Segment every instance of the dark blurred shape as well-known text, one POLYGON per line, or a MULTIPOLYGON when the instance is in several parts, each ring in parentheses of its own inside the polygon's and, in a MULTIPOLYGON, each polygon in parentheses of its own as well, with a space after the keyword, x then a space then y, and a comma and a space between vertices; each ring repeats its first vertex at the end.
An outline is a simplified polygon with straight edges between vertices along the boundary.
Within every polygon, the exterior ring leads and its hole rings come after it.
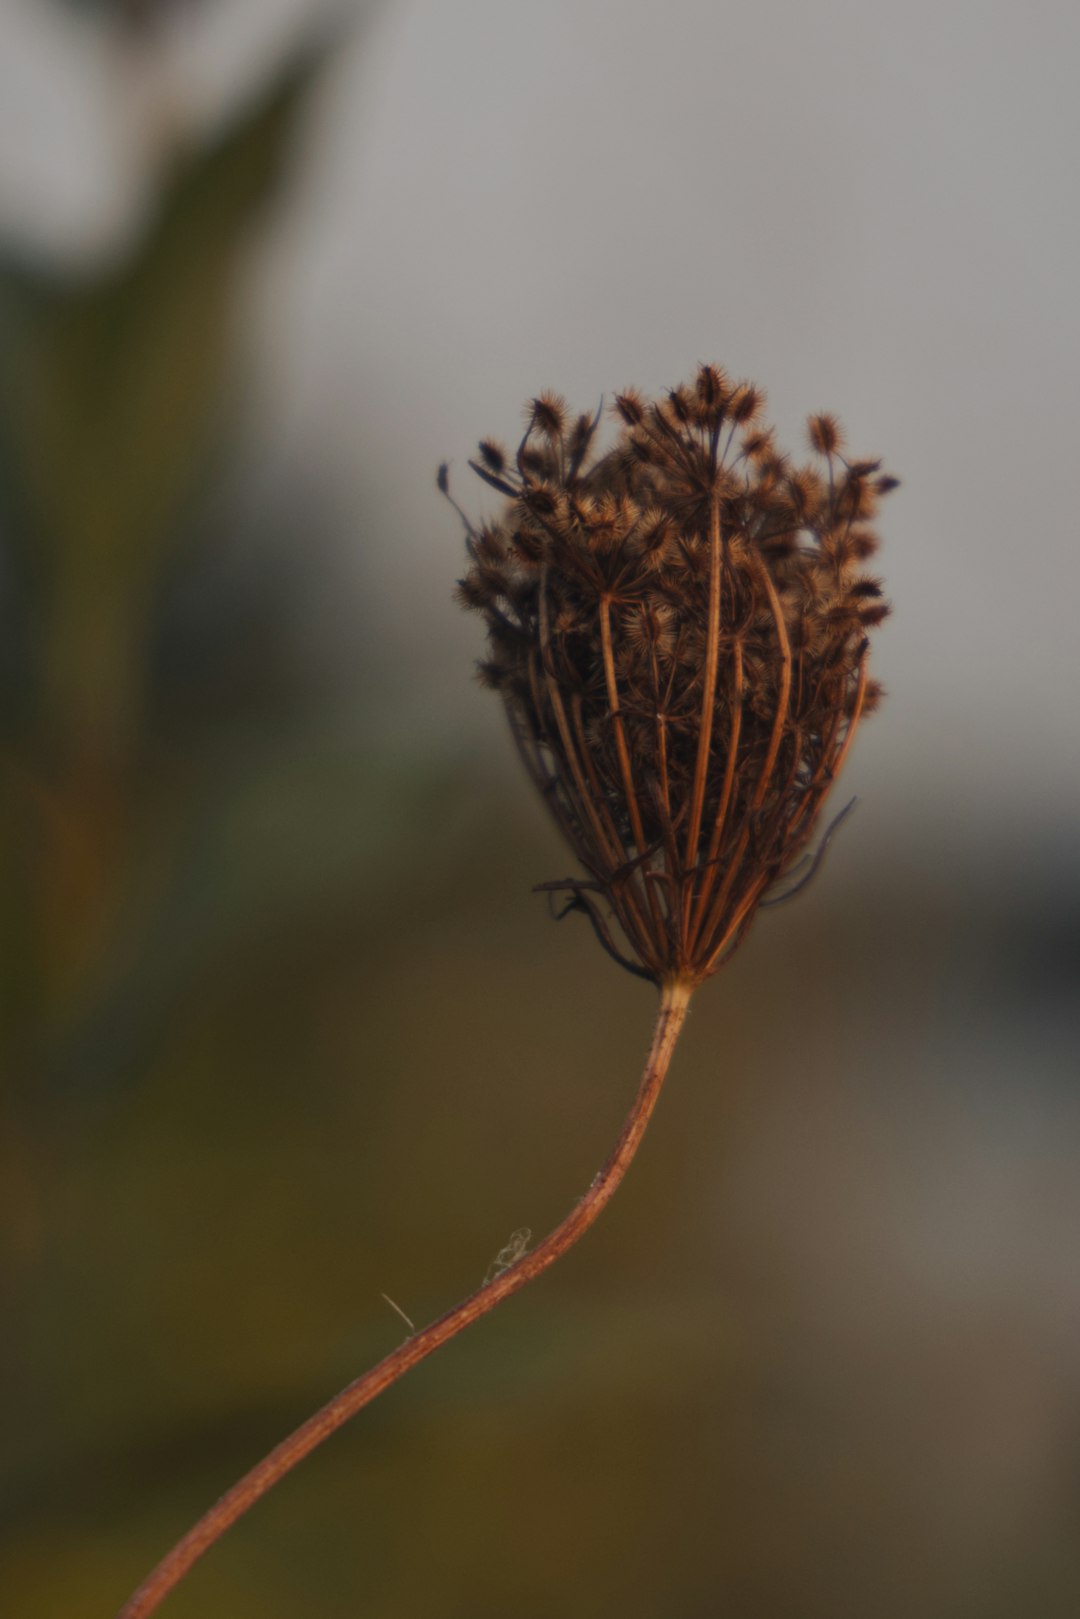
POLYGON ((216 0, 54 0, 74 10, 97 14, 118 24, 137 36, 152 31, 168 14, 195 10, 216 3, 216 0))
MULTIPOLYGON (((298 118, 317 76, 322 53, 312 53, 290 67, 248 115, 216 143, 178 158, 138 251, 107 273, 84 279, 17 261, 9 251, 0 268, 0 457, 3 522, 0 579, 2 774, 3 1045, 25 1076, 41 1066, 50 1038, 108 950, 128 869, 147 836, 168 837, 161 801, 160 747, 149 723, 155 699, 153 645, 178 559, 191 544, 228 447, 234 411, 231 332, 239 258, 283 182, 298 118)), ((175 828, 179 807, 173 780, 167 821, 175 828)))
MULTIPOLYGON (((394 935, 389 902, 405 859, 422 879, 439 856, 437 788, 443 775, 395 746, 363 746, 365 693, 331 685, 299 627, 315 573, 327 559, 318 500, 301 468, 290 487, 240 466, 248 397, 236 363, 235 330, 247 254, 284 192, 300 126, 329 54, 325 31, 210 144, 178 148, 142 238, 125 258, 93 276, 41 264, 8 245, 0 257, 0 1314, 17 1328, 0 1336, 5 1443, 0 1473, 0 1608, 6 1612, 12 1564, 26 1556, 32 1602, 66 1533, 54 1510, 82 1512, 98 1497, 95 1456, 136 1475, 164 1500, 186 1445, 205 1450, 202 1419, 164 1395, 151 1368, 165 1344, 170 1365, 194 1369, 215 1322, 174 1265, 152 1211, 210 1215, 217 1195, 185 1177, 174 1109, 212 1107, 197 1135, 228 1167, 228 1204, 276 1090, 293 1102, 312 1084, 312 985, 343 994, 355 932, 383 920, 382 949, 394 935), (175 1338, 174 1311, 195 1330, 187 1346, 175 1338), (122 1255, 139 1247, 135 1278, 122 1255)), ((113 1581, 76 1573, 77 1606, 112 1602, 113 1581)), ((219 1245, 189 1232, 191 1259, 200 1270, 219 1245)), ((296 1150, 296 1131, 273 1128, 271 1153, 296 1150)), ((250 1396, 233 1388, 242 1425, 250 1396)))

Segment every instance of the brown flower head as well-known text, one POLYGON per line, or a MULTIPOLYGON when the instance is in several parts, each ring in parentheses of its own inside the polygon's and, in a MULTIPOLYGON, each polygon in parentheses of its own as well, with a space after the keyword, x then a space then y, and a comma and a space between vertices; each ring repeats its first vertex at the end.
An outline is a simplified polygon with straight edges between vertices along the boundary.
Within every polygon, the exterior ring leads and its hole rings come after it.
POLYGON ((542 886, 567 892, 569 908, 585 911, 606 948, 627 968, 652 980, 698 983, 724 964, 775 883, 804 874, 819 812, 861 720, 881 695, 867 673, 867 632, 887 615, 879 583, 862 568, 878 544, 870 527, 880 495, 895 485, 875 461, 849 461, 834 417, 819 414, 808 423, 816 464, 794 467, 759 420, 763 395, 712 366, 701 366, 694 382, 650 403, 634 391, 615 398, 620 437, 606 454, 592 455, 600 415, 569 417, 562 399, 547 393, 530 404, 526 431, 514 457, 486 440, 473 469, 508 500, 499 522, 478 529, 466 520, 471 567, 458 588, 461 602, 484 615, 490 644, 481 675, 503 698, 523 759, 588 876, 542 886))

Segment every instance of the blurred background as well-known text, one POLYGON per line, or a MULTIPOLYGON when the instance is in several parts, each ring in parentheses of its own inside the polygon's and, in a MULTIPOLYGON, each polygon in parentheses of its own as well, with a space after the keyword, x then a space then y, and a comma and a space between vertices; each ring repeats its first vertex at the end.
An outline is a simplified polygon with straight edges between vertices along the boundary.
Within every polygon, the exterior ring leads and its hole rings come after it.
POLYGON ((841 791, 861 804, 800 904, 763 916, 738 960, 700 995, 643 1155, 599 1229, 549 1277, 395 1388, 261 1504, 168 1603, 174 1619, 648 1619, 987 1619, 1080 1612, 1080 1191, 1076 427, 1080 414, 1080 227, 1074 205, 1080 15, 1071 0, 912 0, 907 6, 724 0, 381 0, 0 0, 0 1608, 15 1619, 108 1614, 227 1483, 404 1333, 383 1292, 421 1323, 474 1287, 514 1228, 549 1229, 593 1176, 623 1116, 650 1033, 652 994, 604 958, 580 918, 554 925, 530 886, 571 869, 513 759, 496 702, 469 678, 480 629, 450 604, 462 535, 433 482, 440 459, 469 510, 492 509, 463 463, 481 434, 513 439, 525 398, 553 386, 582 408, 628 383, 659 390, 712 359, 765 385, 783 440, 798 450, 809 410, 836 409, 856 455, 882 454, 904 485, 885 505, 883 569, 896 610, 874 651, 890 700, 860 735, 841 791))

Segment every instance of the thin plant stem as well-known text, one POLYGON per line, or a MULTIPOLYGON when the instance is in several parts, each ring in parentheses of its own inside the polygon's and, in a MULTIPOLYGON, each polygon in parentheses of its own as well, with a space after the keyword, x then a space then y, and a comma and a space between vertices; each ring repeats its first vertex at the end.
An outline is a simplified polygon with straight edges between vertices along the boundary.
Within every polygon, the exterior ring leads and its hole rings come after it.
POLYGON ((357 1413, 413 1367, 548 1268, 585 1233, 613 1196, 638 1148, 654 1108, 685 1018, 694 984, 689 978, 676 977, 663 981, 652 1042, 637 1093, 618 1138, 606 1162, 571 1212, 544 1240, 434 1322, 406 1339, 397 1349, 351 1383, 298 1428, 226 1492, 162 1560, 122 1608, 117 1619, 143 1619, 154 1612, 206 1551, 287 1473, 357 1413))
MULTIPOLYGON (((625 792, 628 815, 640 859, 647 861, 649 851, 643 828, 638 797, 634 783, 615 671, 610 619, 611 599, 606 595, 601 597, 600 612, 601 646, 610 715, 614 725, 618 758, 625 792)), ((664 948, 665 928, 655 885, 644 882, 661 953, 664 948)))
POLYGON ((716 703, 716 683, 718 666, 721 607, 722 544, 719 494, 715 484, 715 476, 710 498, 710 561, 706 653, 703 675, 702 713, 700 722, 689 823, 686 840, 685 863, 691 870, 697 863, 699 842, 707 785, 712 729, 716 703))

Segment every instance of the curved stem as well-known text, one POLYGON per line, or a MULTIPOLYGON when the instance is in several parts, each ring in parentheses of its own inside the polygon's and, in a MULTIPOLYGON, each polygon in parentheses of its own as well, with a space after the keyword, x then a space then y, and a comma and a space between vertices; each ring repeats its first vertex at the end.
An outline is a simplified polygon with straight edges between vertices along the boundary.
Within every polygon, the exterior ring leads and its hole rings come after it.
MULTIPOLYGON (((645 837, 625 732, 615 670, 610 620, 611 598, 605 595, 600 600, 600 622, 602 653, 610 717, 614 725, 617 752, 630 825, 640 859, 647 864, 649 849, 645 837)), ((647 891, 647 901, 656 931, 658 948, 662 958, 665 945, 665 927, 655 886, 649 883, 643 866, 643 885, 647 891)))
MULTIPOLYGON (((710 560, 708 616, 705 663, 703 673, 702 713, 699 728, 698 746, 685 851, 685 865, 691 870, 698 864, 698 846, 704 808, 715 706, 720 633, 722 548, 719 493, 714 482, 710 502, 710 560)), ((689 902, 684 927, 689 923, 689 902)), ((692 893, 688 888, 687 901, 692 893)))
POLYGON ((339 1428, 411 1368, 553 1264, 591 1226, 615 1192, 635 1154, 656 1103, 687 1011, 694 984, 684 979, 664 980, 652 1042, 637 1093, 619 1136, 604 1165, 570 1213, 540 1244, 356 1379, 291 1434, 227 1491, 161 1561, 119 1612, 118 1619, 144 1619, 158 1607, 204 1553, 277 1482, 339 1428))

